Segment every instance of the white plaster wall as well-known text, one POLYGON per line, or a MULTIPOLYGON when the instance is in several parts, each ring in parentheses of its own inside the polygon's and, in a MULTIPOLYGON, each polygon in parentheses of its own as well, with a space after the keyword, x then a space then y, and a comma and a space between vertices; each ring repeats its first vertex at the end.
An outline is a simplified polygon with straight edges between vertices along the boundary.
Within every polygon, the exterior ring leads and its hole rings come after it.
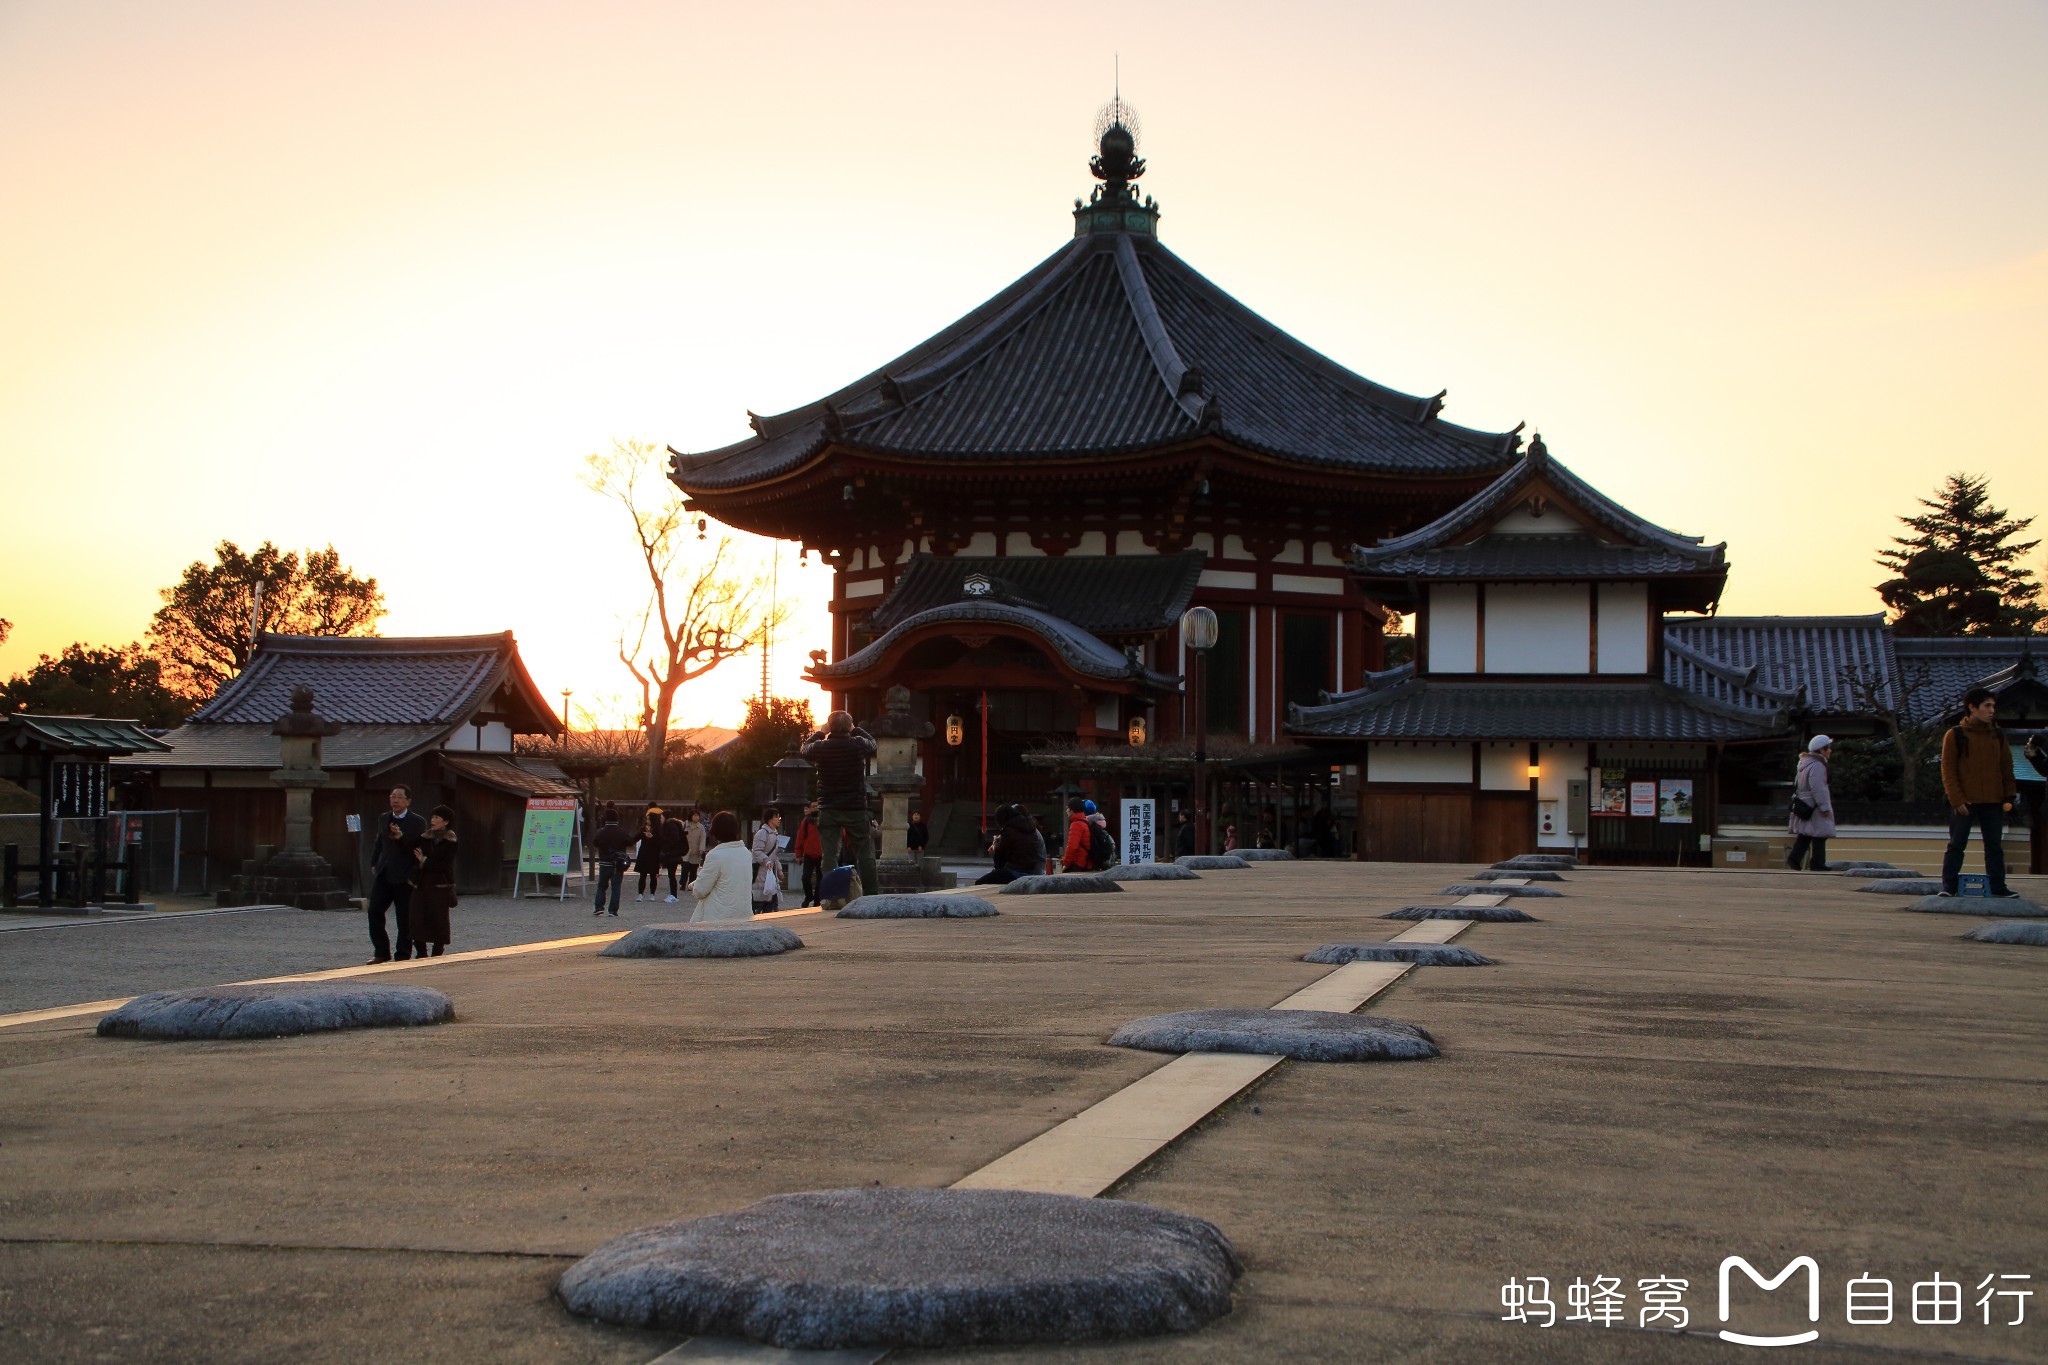
POLYGON ((1257 576, 1255 572, 1222 570, 1203 568, 1198 579, 1198 586, 1231 589, 1253 590, 1257 585, 1257 576))
POLYGON ((1071 554, 1099 556, 1106 554, 1107 543, 1105 533, 1101 531, 1085 531, 1081 535, 1071 554))
POLYGON ((1306 553, 1302 540, 1288 540, 1275 556, 1274 562, 1278 563, 1301 564, 1306 562, 1306 553))
POLYGON ((860 570, 866 567, 864 558, 865 552, 861 549, 857 548, 852 550, 843 567, 849 570, 860 570))
POLYGON ((1223 542, 1222 557, 1228 559, 1239 559, 1248 560, 1256 558, 1249 550, 1240 536, 1226 535, 1223 542))
POLYGON ((1045 552, 1034 545, 1027 531, 1011 531, 1006 534, 1004 554, 1014 557, 1044 557, 1045 552))
POLYGON ((1331 595, 1341 595, 1343 588, 1343 580, 1339 578, 1277 573, 1271 578, 1274 591, 1331 595))
POLYGON ((1468 584, 1430 585, 1428 592, 1428 652, 1427 671, 1434 673, 1471 673, 1477 671, 1477 587, 1468 584))
POLYGON ((1598 586, 1597 668, 1600 673, 1646 673, 1650 665, 1650 622, 1648 585, 1639 583, 1603 583, 1598 586))
POLYGON ((1207 532, 1199 532, 1189 537, 1189 546, 1194 549, 1198 549, 1211 556, 1215 555, 1215 543, 1213 535, 1207 532))
POLYGON ((1485 669, 1486 673, 1587 673, 1589 668, 1590 626, 1590 599, 1583 584, 1493 584, 1487 586, 1485 669))
POLYGON ((884 586, 880 579, 868 579, 845 583, 844 596, 849 599, 883 595, 884 586))
POLYGON ((465 725, 451 735, 443 748, 456 751, 508 753, 512 751, 512 732, 501 722, 492 721, 480 728, 472 725, 465 725))
POLYGON ((993 556, 997 550, 997 540, 994 532, 982 531, 973 534, 959 553, 965 556, 993 556))
POLYGON ((1116 553, 1120 555, 1142 555, 1155 553, 1151 546, 1146 543, 1142 532, 1132 529, 1118 531, 1116 539, 1116 553))
POLYGON ((918 550, 917 542, 912 540, 903 541, 895 562, 899 564, 907 563, 918 550))
POLYGON ((1472 779, 1472 752, 1470 744, 1376 744, 1368 745, 1366 781, 1371 782, 1398 783, 1453 783, 1469 785, 1472 779))
POLYGON ((1480 748, 1480 789, 1492 791, 1528 791, 1532 782, 1527 775, 1529 745, 1522 743, 1487 743, 1480 748))
POLYGON ((1318 541, 1313 546, 1310 562, 1316 565, 1342 567, 1346 562, 1345 558, 1337 554, 1330 543, 1318 541))

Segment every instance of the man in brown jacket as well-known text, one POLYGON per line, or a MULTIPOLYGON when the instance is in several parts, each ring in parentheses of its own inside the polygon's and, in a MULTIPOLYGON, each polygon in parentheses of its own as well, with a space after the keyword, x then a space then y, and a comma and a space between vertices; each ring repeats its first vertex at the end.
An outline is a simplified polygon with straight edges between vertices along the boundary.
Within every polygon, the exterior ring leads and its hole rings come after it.
POLYGON ((1951 808, 1948 845, 1943 859, 1941 896, 1955 896, 1971 825, 1980 830, 1991 897, 2016 900, 2018 895, 2007 888, 2005 863, 2001 842, 2005 815, 2018 795, 2009 746, 1995 724, 1997 698, 1988 688, 1974 687, 1964 695, 1964 719, 1945 734, 1940 761, 1944 793, 1951 808))

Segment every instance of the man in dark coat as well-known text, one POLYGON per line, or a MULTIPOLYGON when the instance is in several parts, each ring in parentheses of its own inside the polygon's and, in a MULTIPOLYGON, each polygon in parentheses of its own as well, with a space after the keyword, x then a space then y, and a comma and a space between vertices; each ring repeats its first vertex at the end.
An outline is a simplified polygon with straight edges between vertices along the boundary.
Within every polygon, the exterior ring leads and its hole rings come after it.
POLYGON ((596 882, 594 916, 606 914, 606 894, 609 890, 609 915, 618 916, 626 867, 638 838, 620 823, 619 812, 608 802, 602 811, 601 826, 591 841, 598 856, 598 874, 596 882))
POLYGON ((368 928, 373 950, 372 964, 393 960, 393 942, 386 930, 385 914, 387 907, 394 911, 396 933, 396 959, 407 960, 412 953, 409 911, 413 883, 419 864, 413 853, 425 832, 427 822, 411 809, 411 790, 406 784, 397 784, 388 792, 389 815, 379 820, 372 849, 368 901, 368 928))
POLYGON ((877 750, 873 736, 854 724, 849 712, 835 711, 828 716, 825 729, 811 736, 802 747, 802 756, 812 762, 816 771, 819 833, 827 855, 837 858, 842 834, 851 847, 863 894, 875 894, 879 888, 870 822, 866 778, 867 764, 877 750))
POLYGON ((1997 697, 1988 688, 1973 687, 1964 695, 1964 719, 1945 734, 1941 754, 1941 772, 1945 796, 1950 806, 1949 839, 1942 866, 1942 897, 1953 897, 1958 891, 1968 837, 1973 825, 1980 831, 1990 897, 2002 899, 2019 899, 2007 886, 2002 841, 2005 818, 2019 795, 2009 744, 1996 725, 1997 697))

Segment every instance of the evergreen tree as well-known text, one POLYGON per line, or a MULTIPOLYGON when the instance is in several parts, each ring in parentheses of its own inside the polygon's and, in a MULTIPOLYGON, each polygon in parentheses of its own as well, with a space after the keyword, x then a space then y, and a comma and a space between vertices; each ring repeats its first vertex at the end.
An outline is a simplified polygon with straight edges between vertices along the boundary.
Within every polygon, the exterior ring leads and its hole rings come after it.
POLYGON ((799 744, 816 730, 808 699, 756 698, 747 702, 747 715, 737 737, 719 756, 700 759, 695 800, 705 810, 731 809, 746 819, 758 813, 758 806, 773 796, 772 765, 785 756, 792 742, 799 744))
POLYGON ((1903 636, 2012 635, 2030 633, 2048 612, 2036 602, 2042 589, 2022 559, 2042 542, 2009 543, 2030 526, 2033 518, 2012 519, 1989 501, 1987 479, 1952 473, 1933 498, 1921 499, 1925 513, 1900 518, 1912 534, 1894 537, 1894 548, 1882 551, 1876 562, 1893 576, 1876 588, 1892 615, 1893 628, 1903 636))
POLYGON ((148 655, 141 644, 101 649, 76 642, 55 658, 43 654, 36 665, 0 687, 0 711, 26 711, 52 715, 80 715, 134 720, 150 728, 167 728, 177 725, 191 709, 191 704, 164 683, 160 661, 148 655))
POLYGON ((252 629, 285 634, 329 636, 375 635, 377 622, 387 611, 376 578, 361 578, 345 565, 332 545, 300 554, 281 552, 268 540, 252 553, 225 539, 217 545, 215 563, 191 562, 177 583, 160 591, 165 604, 151 620, 148 642, 152 655, 162 662, 165 680, 182 694, 198 701, 210 696, 248 664, 253 646, 252 629), (260 599, 261 621, 253 620, 260 599))

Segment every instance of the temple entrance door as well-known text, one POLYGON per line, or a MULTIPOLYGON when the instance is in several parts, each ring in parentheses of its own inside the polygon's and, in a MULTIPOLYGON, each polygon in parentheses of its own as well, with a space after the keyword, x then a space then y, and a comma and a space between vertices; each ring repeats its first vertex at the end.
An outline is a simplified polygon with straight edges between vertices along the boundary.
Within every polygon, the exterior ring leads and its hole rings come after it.
POLYGON ((1446 791, 1370 791, 1361 802, 1360 845, 1363 858, 1374 861, 1451 862, 1470 860, 1473 828, 1473 794, 1468 790, 1446 791))

